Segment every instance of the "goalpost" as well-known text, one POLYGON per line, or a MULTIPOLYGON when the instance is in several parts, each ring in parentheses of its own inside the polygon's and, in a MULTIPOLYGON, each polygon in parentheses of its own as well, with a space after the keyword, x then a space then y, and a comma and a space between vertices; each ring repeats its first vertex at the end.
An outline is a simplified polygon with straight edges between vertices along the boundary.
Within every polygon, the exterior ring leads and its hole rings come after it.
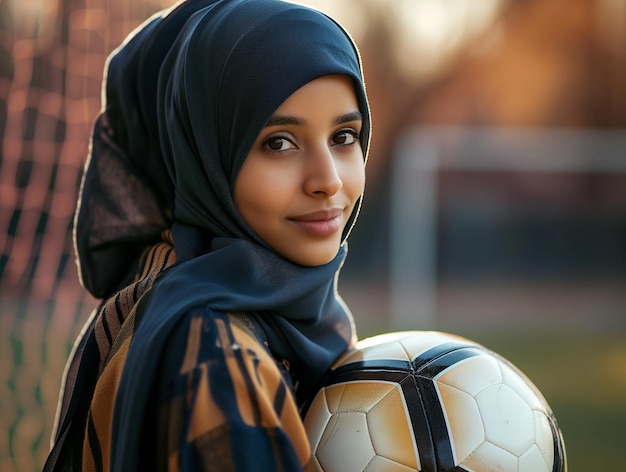
POLYGON ((398 141, 392 165, 391 206, 390 290, 391 294, 390 323, 393 329, 411 329, 417 325, 425 329, 437 327, 438 270, 437 266, 438 234, 437 225, 439 209, 438 194, 438 177, 441 171, 535 173, 626 173, 626 130, 600 130, 511 128, 423 126, 408 130, 398 141))

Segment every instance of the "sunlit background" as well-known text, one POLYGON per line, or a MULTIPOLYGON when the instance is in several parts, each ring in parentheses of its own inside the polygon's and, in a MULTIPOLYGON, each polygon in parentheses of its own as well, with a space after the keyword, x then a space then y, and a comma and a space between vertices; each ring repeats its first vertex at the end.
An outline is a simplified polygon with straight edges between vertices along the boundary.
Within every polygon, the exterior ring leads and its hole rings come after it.
MULTIPOLYGON (((626 423, 626 1, 617 0, 310 0, 303 2, 326 11, 343 23, 359 43, 373 112, 374 132, 364 207, 350 242, 350 252, 339 287, 354 314, 361 337, 398 329, 437 329, 462 334, 485 344, 520 366, 546 395, 565 434, 571 472, 622 470, 626 423)), ((79 288, 71 242, 72 215, 92 123, 99 109, 102 72, 106 55, 154 11, 174 4, 164 0, 0 0, 0 471, 39 471, 47 453, 62 370, 72 343, 95 302, 79 288)))

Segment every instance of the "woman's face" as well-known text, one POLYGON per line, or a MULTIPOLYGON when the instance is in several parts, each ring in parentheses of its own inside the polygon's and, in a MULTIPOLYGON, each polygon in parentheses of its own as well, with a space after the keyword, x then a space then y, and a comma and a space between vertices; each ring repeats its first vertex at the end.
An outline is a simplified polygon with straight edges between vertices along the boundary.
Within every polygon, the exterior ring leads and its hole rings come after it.
POLYGON ((284 257, 296 263, 307 266, 321 265, 329 262, 337 255, 342 239, 342 233, 357 202, 364 189, 365 177, 364 160, 359 138, 362 122, 352 80, 344 76, 326 76, 308 83, 292 94, 272 115, 256 140, 241 169, 235 183, 234 200, 239 212, 250 227, 271 247, 284 257))

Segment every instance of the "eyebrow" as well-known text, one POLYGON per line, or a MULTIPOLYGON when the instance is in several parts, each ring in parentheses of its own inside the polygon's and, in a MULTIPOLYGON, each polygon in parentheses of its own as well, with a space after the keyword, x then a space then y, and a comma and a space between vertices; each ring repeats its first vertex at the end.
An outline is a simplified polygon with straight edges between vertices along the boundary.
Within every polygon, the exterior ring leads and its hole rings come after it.
MULTIPOLYGON (((268 127, 280 125, 305 125, 305 120, 299 117, 287 115, 278 115, 274 114, 266 121, 265 127, 268 127)), ((353 121, 362 121, 362 114, 358 111, 353 111, 340 116, 335 119, 333 124, 337 125, 353 121)))
POLYGON ((338 117, 333 124, 337 125, 353 121, 362 121, 362 114, 358 111, 352 111, 354 112, 347 113, 338 117))

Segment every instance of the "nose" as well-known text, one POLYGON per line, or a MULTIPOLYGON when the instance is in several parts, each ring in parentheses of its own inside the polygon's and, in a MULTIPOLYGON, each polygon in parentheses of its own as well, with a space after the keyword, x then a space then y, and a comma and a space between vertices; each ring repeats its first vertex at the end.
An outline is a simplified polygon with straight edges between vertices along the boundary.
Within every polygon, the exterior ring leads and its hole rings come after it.
POLYGON ((307 158, 306 176, 304 186, 305 192, 312 196, 332 196, 338 193, 343 186, 343 181, 340 174, 340 169, 336 158, 328 145, 322 145, 307 158))

